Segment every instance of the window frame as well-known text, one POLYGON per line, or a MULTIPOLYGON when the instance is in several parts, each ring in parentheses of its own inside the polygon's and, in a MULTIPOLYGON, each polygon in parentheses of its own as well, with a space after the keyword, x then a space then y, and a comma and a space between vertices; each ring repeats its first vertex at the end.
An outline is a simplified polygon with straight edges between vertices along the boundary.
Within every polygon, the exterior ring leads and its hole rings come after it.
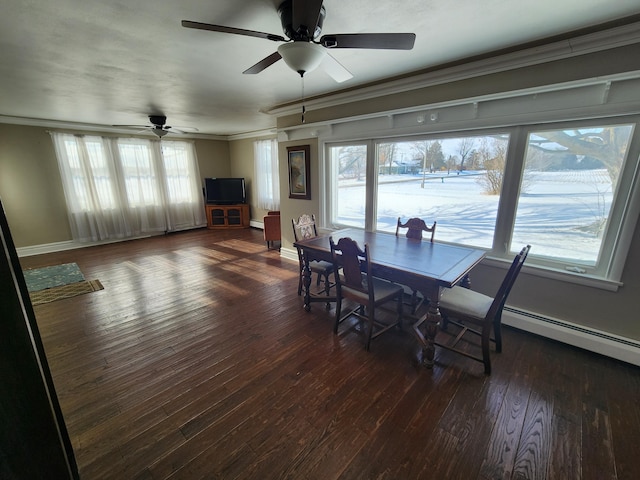
POLYGON ((632 133, 620 177, 609 213, 606 228, 595 267, 578 266, 585 271, 580 273, 566 270, 575 265, 570 262, 563 262, 538 256, 533 248, 526 266, 526 271, 538 275, 614 291, 621 285, 620 280, 640 211, 640 187, 638 177, 640 166, 640 115, 629 114, 576 119, 567 119, 507 126, 503 124, 485 128, 448 128, 441 131, 432 129, 423 133, 413 133, 406 135, 399 133, 376 131, 368 138, 362 133, 351 141, 345 138, 335 141, 328 137, 319 139, 319 153, 324 159, 320 162, 321 176, 325 183, 321 200, 321 217, 323 224, 332 229, 346 227, 334 221, 332 211, 336 188, 333 183, 335 175, 330 157, 330 147, 349 145, 367 145, 365 230, 374 232, 376 219, 377 173, 378 169, 376 152, 377 144, 396 141, 433 140, 454 137, 488 135, 507 133, 510 138, 504 175, 503 188, 499 201, 492 248, 487 252, 489 264, 506 265, 512 255, 509 247, 515 222, 529 134, 542 130, 567 129, 624 124, 632 124, 632 133))

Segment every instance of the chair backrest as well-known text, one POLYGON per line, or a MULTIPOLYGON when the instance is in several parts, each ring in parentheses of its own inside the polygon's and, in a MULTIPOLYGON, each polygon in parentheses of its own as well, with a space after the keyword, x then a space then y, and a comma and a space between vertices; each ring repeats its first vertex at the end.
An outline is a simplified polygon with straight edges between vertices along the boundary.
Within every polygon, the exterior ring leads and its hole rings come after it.
POLYGON ((416 217, 408 219, 406 223, 402 224, 400 216, 397 220, 396 236, 398 236, 400 228, 407 228, 406 237, 421 240, 423 231, 432 233, 430 239, 433 243, 435 233, 436 225, 435 221, 432 226, 428 227, 425 222, 421 219, 416 217))
POLYGON ((527 245, 516 255, 494 299, 486 317, 488 319, 493 319, 500 312, 501 312, 506 302, 508 296, 528 255, 531 246, 527 245))
POLYGON ((312 238, 318 236, 317 232, 316 225, 315 215, 303 214, 297 220, 293 219, 291 220, 294 234, 295 241, 312 238))
POLYGON ((336 282, 338 288, 347 287, 372 297, 372 282, 368 281, 364 282, 363 272, 368 277, 370 270, 370 262, 367 243, 364 246, 364 250, 360 249, 356 241, 348 237, 340 238, 336 245, 330 236, 330 245, 333 262, 336 267, 341 267, 342 274, 341 278, 338 273, 338 268, 333 269, 336 273, 336 282))

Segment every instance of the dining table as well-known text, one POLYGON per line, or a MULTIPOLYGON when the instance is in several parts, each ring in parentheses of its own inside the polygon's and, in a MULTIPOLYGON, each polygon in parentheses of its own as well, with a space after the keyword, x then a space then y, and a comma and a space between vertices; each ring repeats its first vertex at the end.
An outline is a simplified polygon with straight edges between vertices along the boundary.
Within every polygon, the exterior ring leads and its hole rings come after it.
POLYGON ((311 273, 308 263, 315 260, 333 261, 329 239, 332 238, 337 243, 340 238, 348 237, 356 241, 361 248, 368 244, 372 272, 374 276, 407 286, 420 292, 429 303, 425 314, 413 317, 412 330, 422 349, 422 364, 429 368, 433 367, 436 343, 435 339, 441 320, 439 308, 439 300, 442 290, 459 284, 464 286, 469 280, 469 273, 486 255, 485 251, 477 248, 413 239, 382 232, 369 232, 355 228, 346 228, 295 242, 294 246, 302 250, 304 263, 303 269, 304 281, 304 309, 310 311, 312 302, 322 302, 335 301, 335 297, 311 293, 311 273))

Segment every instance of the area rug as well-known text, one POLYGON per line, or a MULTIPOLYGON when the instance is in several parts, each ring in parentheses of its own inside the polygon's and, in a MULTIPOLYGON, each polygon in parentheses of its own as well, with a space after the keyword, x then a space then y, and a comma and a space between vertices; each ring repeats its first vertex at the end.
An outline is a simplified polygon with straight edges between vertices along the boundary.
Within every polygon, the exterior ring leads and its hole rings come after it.
POLYGON ((23 271, 24 276, 32 303, 34 305, 38 305, 97 291, 104 288, 99 280, 94 280, 86 281, 77 264, 73 263, 58 265, 34 269, 28 269, 23 271))
POLYGON ((23 273, 27 286, 29 292, 33 292, 83 281, 85 280, 84 276, 76 263, 69 263, 59 265, 23 270, 23 273))
POLYGON ((34 306, 80 295, 104 289, 99 280, 91 280, 89 281, 83 281, 50 288, 34 292, 30 292, 31 301, 34 306))

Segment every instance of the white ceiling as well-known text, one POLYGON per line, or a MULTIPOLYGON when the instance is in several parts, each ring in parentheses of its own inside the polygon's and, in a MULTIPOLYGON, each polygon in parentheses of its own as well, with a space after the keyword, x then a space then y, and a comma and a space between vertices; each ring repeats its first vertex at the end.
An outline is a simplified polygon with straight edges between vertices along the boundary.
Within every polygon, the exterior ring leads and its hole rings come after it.
MULTIPOLYGON (((182 19, 283 35, 276 10, 279 0, 106 0, 0 0, 0 121, 31 119, 95 125, 146 124, 148 114, 166 114, 169 125, 199 128, 201 134, 230 135, 274 128, 275 118, 260 112, 301 98, 301 78, 281 60, 257 75, 245 75, 241 72, 275 51, 279 44, 263 39, 182 28, 182 19)), ((415 48, 410 51, 366 50, 345 49, 331 51, 334 57, 354 74, 354 78, 339 85, 320 68, 304 76, 305 96, 321 95, 442 64, 634 15, 640 13, 640 0, 404 0, 395 2, 378 0, 325 0, 326 16, 322 33, 416 32, 415 48)))

